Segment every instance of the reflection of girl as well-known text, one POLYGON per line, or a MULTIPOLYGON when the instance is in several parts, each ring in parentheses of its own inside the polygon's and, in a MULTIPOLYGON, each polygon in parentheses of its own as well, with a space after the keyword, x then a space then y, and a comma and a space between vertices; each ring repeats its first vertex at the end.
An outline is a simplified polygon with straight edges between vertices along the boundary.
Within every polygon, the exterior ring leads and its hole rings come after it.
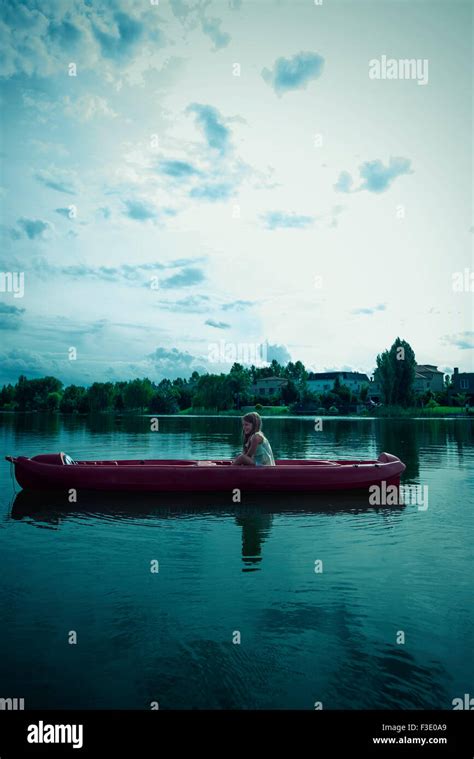
POLYGON ((263 466, 275 466, 273 454, 270 444, 265 435, 261 432, 262 422, 260 415, 255 412, 251 412, 242 416, 243 446, 243 453, 238 456, 232 463, 236 465, 263 466))

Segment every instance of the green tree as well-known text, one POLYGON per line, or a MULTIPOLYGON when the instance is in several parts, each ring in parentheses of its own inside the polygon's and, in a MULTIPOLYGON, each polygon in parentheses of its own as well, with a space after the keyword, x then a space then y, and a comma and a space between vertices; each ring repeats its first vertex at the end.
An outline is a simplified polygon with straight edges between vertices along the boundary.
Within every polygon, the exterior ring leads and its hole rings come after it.
POLYGON ((377 368, 373 374, 380 385, 384 402, 389 405, 399 405, 405 407, 413 405, 414 401, 414 387, 416 360, 414 352, 409 343, 397 337, 390 349, 377 356, 377 368))
POLYGON ((156 413, 173 414, 179 412, 179 407, 177 397, 172 388, 162 386, 160 389, 159 387, 152 397, 150 403, 150 409, 151 413, 156 413))
POLYGON ((374 378, 380 387, 382 399, 386 404, 391 405, 393 401, 393 396, 394 378, 393 369, 390 357, 389 351, 387 350, 377 356, 376 361, 377 367, 374 373, 374 378))
POLYGON ((316 393, 312 391, 308 388, 306 380, 302 380, 295 384, 298 395, 298 399, 301 403, 308 404, 320 404, 320 396, 316 393))
POLYGON ((153 413, 163 413, 170 414, 177 413, 180 407, 178 401, 180 394, 179 388, 169 379, 162 379, 158 385, 150 401, 150 411, 153 413))
POLYGON ((114 385, 113 409, 119 413, 125 411, 125 389, 128 383, 125 381, 116 381, 114 385))
POLYGON ((151 382, 148 378, 142 379, 138 378, 127 383, 124 389, 123 394, 124 404, 125 408, 130 410, 137 409, 147 409, 154 394, 154 388, 151 382))
POLYGON ((251 375, 250 370, 245 368, 240 363, 234 363, 231 369, 228 377, 231 390, 232 390, 233 394, 245 395, 249 392, 251 384, 251 375))
POLYGON ((174 380, 172 384, 175 395, 178 405, 180 409, 186 409, 192 406, 192 385, 186 380, 179 377, 174 380))
POLYGON ((4 385, 0 391, 0 408, 6 409, 7 408, 9 409, 14 407, 15 395, 15 387, 11 384, 7 384, 9 385, 4 385))
POLYGON ((282 388, 282 398, 283 402, 287 405, 294 403, 299 400, 299 394, 298 389, 295 383, 292 379, 289 379, 287 385, 282 388))
POLYGON ((50 392, 47 397, 47 410, 55 412, 59 410, 61 399, 61 394, 57 392, 50 392))
POLYGON ((278 377, 282 376, 283 372, 283 368, 281 364, 275 359, 274 358, 271 362, 269 369, 270 369, 270 374, 267 376, 278 376, 278 377))
POLYGON ((286 378, 291 379, 295 381, 295 383, 302 382, 308 378, 308 373, 305 368, 302 362, 298 360, 294 363, 290 361, 284 369, 283 374, 286 378))
POLYGON ((349 387, 341 383, 339 376, 336 376, 332 393, 337 397, 338 401, 337 405, 346 405, 350 404, 353 399, 353 394, 349 387))
POLYGON ((60 411, 63 413, 72 413, 87 410, 87 396, 85 388, 80 386, 77 386, 73 384, 65 388, 60 403, 60 411))
POLYGON ((218 375, 212 374, 208 374, 200 377, 193 397, 193 407, 199 407, 211 409, 223 410, 232 408, 234 399, 232 387, 228 377, 223 374, 218 375))
POLYGON ((87 392, 89 407, 91 411, 106 411, 112 408, 114 396, 114 388, 113 383, 109 382, 105 383, 95 382, 89 388, 87 392))
POLYGON ((63 384, 60 380, 50 376, 28 380, 25 375, 20 375, 17 385, 15 387, 15 400, 20 411, 47 410, 49 393, 60 392, 62 388, 63 384))

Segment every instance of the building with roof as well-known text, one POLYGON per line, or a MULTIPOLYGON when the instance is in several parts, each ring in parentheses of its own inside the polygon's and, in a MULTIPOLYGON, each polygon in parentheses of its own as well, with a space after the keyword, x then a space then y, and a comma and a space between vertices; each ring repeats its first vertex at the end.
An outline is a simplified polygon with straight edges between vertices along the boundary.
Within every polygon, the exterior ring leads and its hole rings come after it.
POLYGON ((273 376, 271 377, 266 377, 256 380, 252 387, 252 391, 255 396, 265 396, 273 398, 280 397, 283 388, 288 384, 288 380, 280 377, 273 376))
POLYGON ((451 393, 461 393, 465 394, 471 398, 474 398, 474 372, 459 372, 459 368, 455 367, 452 377, 451 393))
POLYGON ((332 391, 334 387, 334 383, 337 377, 341 384, 347 386, 353 393, 358 394, 364 385, 369 386, 370 381, 367 375, 359 372, 341 371, 330 371, 332 372, 314 373, 309 373, 307 383, 307 388, 312 392, 319 394, 332 391))
POLYGON ((432 365, 426 365, 416 364, 415 371, 414 392, 418 395, 425 393, 429 391, 434 392, 442 392, 444 388, 444 373, 438 370, 436 366, 432 365))

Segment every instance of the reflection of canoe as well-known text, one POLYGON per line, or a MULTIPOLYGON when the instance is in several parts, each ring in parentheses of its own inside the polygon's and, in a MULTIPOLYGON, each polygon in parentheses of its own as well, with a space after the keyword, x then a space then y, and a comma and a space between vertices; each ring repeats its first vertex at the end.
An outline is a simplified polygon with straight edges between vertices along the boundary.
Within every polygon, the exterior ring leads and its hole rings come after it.
POLYGON ((286 492, 364 489, 384 481, 388 484, 398 484, 405 466, 397 457, 383 452, 377 460, 364 461, 344 460, 334 461, 312 460, 278 460, 275 467, 232 466, 230 461, 162 460, 84 461, 76 462, 63 454, 38 455, 32 458, 20 457, 5 457, 14 464, 16 479, 22 488, 37 490, 59 490, 82 489, 107 491, 126 491, 199 492, 241 490, 263 492, 286 492))
POLYGON ((296 493, 282 492, 244 493, 241 502, 234 503, 227 493, 209 492, 187 493, 175 493, 145 492, 139 493, 78 490, 76 500, 70 502, 67 491, 47 491, 21 490, 16 494, 11 510, 11 518, 17 520, 28 518, 45 523, 55 524, 64 518, 77 515, 127 520, 155 518, 165 519, 183 515, 211 513, 229 514, 250 519, 264 515, 305 513, 310 514, 360 513, 389 508, 390 512, 402 510, 404 506, 379 507, 370 505, 368 493, 363 490, 320 492, 300 492, 296 493))

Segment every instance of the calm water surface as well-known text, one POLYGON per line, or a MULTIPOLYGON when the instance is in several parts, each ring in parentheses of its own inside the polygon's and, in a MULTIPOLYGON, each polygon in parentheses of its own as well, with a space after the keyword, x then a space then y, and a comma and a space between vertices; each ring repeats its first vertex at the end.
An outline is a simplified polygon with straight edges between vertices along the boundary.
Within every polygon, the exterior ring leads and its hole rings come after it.
POLYGON ((415 420, 327 419, 322 432, 315 432, 312 418, 265 418, 263 426, 278 458, 374 458, 383 450, 399 455, 407 466, 403 482, 429 486, 429 506, 425 512, 415 506, 369 508, 367 494, 243 496, 242 504, 233 504, 230 493, 211 497, 110 494, 80 495, 80 502, 66 508, 51 496, 17 497, 5 454, 26 455, 63 450, 76 458, 222 458, 234 456, 240 446, 238 418, 160 417, 160 432, 151 434, 148 418, 34 416, 1 415, 0 555, 1 559, 0 697, 24 697, 26 708, 147 708, 156 700, 161 708, 310 709, 321 700, 325 709, 452 708, 451 701, 473 690, 474 609, 472 602, 473 556, 474 429, 471 419, 415 420), (77 645, 68 644, 69 631, 77 632, 77 645), (323 573, 315 573, 315 560, 323 561, 323 573), (159 573, 150 572, 151 561, 159 561, 159 573), (405 633, 405 645, 397 644, 397 632, 405 633), (241 645, 233 644, 234 631, 240 631, 241 645))

